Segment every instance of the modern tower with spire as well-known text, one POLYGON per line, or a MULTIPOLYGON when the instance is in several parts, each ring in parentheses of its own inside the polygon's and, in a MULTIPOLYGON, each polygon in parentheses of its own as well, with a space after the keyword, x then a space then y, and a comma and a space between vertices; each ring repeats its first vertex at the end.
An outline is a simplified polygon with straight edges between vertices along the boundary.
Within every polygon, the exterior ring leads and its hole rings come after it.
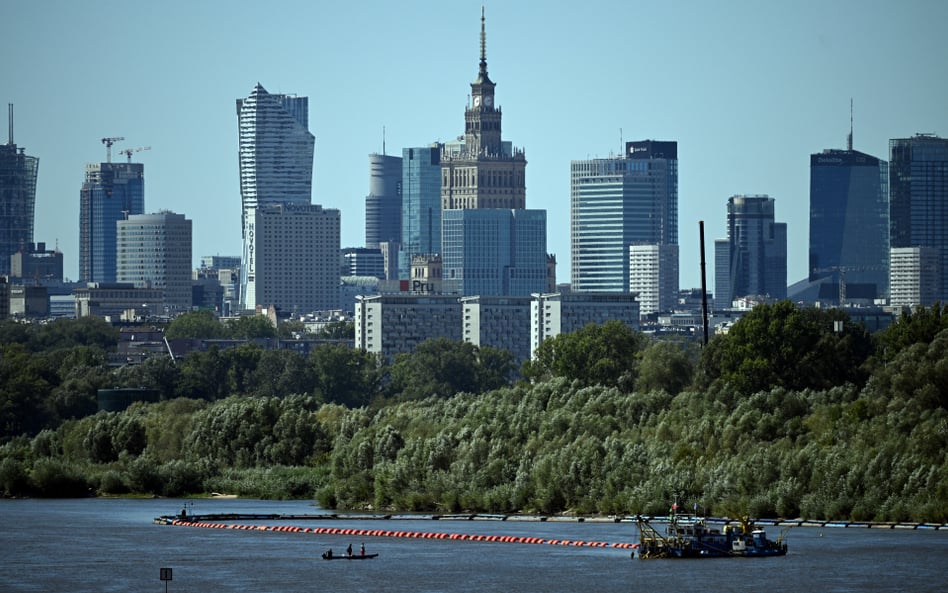
POLYGON ((25 155, 25 149, 19 147, 14 143, 13 124, 13 105, 9 104, 9 119, 8 142, 0 145, 0 275, 8 275, 11 270, 11 256, 23 247, 30 245, 33 241, 35 198, 39 158, 25 155))
POLYGON ((465 131, 461 142, 446 144, 442 152, 441 163, 442 248, 444 285, 464 296, 510 296, 544 292, 547 284, 546 210, 526 210, 525 153, 502 139, 502 111, 496 100, 496 85, 488 75, 486 55, 486 22, 482 7, 480 39, 480 58, 477 77, 471 84, 470 100, 465 109, 465 131))
POLYGON ((884 297, 888 291, 889 223, 888 163, 873 156, 853 150, 852 115, 846 150, 828 149, 811 155, 810 170, 809 265, 809 282, 814 286, 802 300, 844 305, 847 301, 871 304, 874 299, 884 297))

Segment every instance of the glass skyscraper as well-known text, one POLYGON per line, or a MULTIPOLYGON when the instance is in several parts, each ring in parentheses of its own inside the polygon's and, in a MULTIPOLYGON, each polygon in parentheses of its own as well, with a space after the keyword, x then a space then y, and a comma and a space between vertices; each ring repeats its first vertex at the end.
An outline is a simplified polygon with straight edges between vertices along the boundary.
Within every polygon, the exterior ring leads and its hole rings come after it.
POLYGON ((526 296, 544 291, 546 284, 546 211, 521 209, 451 209, 443 211, 443 282, 446 290, 467 296, 526 296))
MULTIPOLYGON (((248 98, 236 100, 238 121, 240 185, 242 205, 242 231, 243 243, 241 281, 241 306, 250 310, 256 307, 257 279, 255 212, 259 206, 287 204, 311 204, 313 162, 315 139, 308 129, 308 98, 269 93, 258 83, 248 98)), ((338 260, 332 263, 338 270, 338 260)))
POLYGON ((715 270, 723 270, 726 266, 727 272, 716 276, 714 293, 716 306, 728 305, 735 299, 746 297, 766 297, 773 301, 785 299, 787 295, 787 224, 775 222, 775 200, 765 195, 737 195, 730 198, 727 205, 727 239, 715 241, 715 270))
POLYGON ((442 145, 437 143, 426 147, 404 148, 402 158, 402 212, 401 219, 402 231, 401 236, 402 244, 399 253, 398 274, 400 279, 408 279, 411 274, 411 265, 413 256, 432 256, 441 252, 441 226, 442 222, 441 201, 441 161, 440 157, 442 145))
POLYGON ((888 289, 889 234, 888 163, 877 158, 857 151, 830 149, 810 156, 809 282, 820 282, 819 301, 834 301, 854 299, 870 300, 887 295, 888 289))
POLYGON ((940 260, 940 273, 937 279, 938 300, 948 303, 948 216, 948 140, 936 136, 920 134, 910 138, 891 139, 889 143, 890 159, 889 165, 890 181, 890 248, 929 247, 936 251, 935 257, 940 260))
POLYGON ((370 180, 369 193, 365 200, 365 247, 375 249, 383 243, 400 243, 402 232, 402 158, 383 154, 370 154, 369 158, 370 180))
POLYGON ((35 198, 39 158, 25 155, 25 149, 16 147, 13 137, 12 105, 10 105, 10 124, 8 144, 0 145, 0 275, 10 274, 11 256, 23 246, 29 246, 33 241, 35 198))
POLYGON ((80 192, 80 231, 79 282, 115 282, 117 266, 117 223, 131 215, 144 214, 144 194, 143 163, 118 163, 106 162, 87 165, 84 182, 80 192))
MULTIPOLYGON (((609 292, 618 293, 630 291, 630 245, 676 246, 678 242, 678 174, 677 141, 645 141, 626 142, 626 153, 622 157, 571 161, 571 290, 579 292, 609 292)), ((673 284, 665 283, 665 292, 674 286, 672 298, 676 295, 678 286, 676 270, 673 284)), ((667 303, 670 295, 663 295, 660 300, 667 303)))

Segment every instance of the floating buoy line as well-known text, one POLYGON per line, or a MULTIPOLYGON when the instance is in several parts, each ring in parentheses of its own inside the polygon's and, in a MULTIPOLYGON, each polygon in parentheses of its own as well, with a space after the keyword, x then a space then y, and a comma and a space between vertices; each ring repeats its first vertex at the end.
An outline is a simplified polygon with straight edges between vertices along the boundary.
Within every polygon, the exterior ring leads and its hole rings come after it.
POLYGON ((168 525, 204 528, 254 531, 304 533, 322 535, 340 535, 364 537, 447 540, 478 542, 563 546, 620 549, 635 549, 639 547, 639 543, 593 541, 562 539, 553 539, 527 536, 495 535, 393 530, 326 527, 302 527, 291 525, 274 525, 236 524, 182 520, 176 519, 163 522, 168 525))

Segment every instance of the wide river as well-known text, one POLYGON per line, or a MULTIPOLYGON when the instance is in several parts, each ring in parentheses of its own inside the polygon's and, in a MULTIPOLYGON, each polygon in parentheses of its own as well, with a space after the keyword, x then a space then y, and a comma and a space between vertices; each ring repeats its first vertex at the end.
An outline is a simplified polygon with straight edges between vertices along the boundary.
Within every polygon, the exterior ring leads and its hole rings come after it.
MULTIPOLYGON (((324 535, 311 533, 165 526, 152 524, 153 517, 178 513, 184 504, 181 500, 86 499, 82 500, 0 500, 0 592, 185 592, 194 593, 239 592, 522 592, 747 592, 774 591, 808 593, 885 591, 938 592, 948 591, 948 530, 906 530, 838 528, 795 528, 788 533, 789 554, 784 557, 755 559, 639 560, 624 549, 426 539, 324 535), (351 543, 356 551, 361 543, 379 558, 365 561, 322 561, 319 554, 330 546, 338 555, 351 543), (172 568, 172 581, 159 580, 161 568, 172 568)), ((417 519, 369 520, 258 521, 262 525, 281 525, 517 536, 619 543, 637 541, 637 529, 632 523, 546 521, 473 521, 417 519)), ((193 513, 315 514, 321 511, 308 503, 233 499, 197 499, 191 508, 193 513)), ((774 540, 780 531, 772 526, 767 533, 774 540)))

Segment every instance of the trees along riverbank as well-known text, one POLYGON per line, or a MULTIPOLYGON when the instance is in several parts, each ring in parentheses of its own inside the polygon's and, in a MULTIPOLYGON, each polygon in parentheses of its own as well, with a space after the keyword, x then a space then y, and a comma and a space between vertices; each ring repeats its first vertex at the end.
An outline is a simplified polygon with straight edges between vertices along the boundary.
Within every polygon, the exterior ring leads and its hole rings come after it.
MULTIPOLYGON (((948 314, 936 307, 906 316, 880 335, 870 336, 838 311, 804 310, 782 303, 757 308, 700 353, 688 343, 659 343, 611 323, 545 341, 536 360, 523 370, 524 381, 496 386, 503 354, 444 342, 430 344, 384 368, 352 349, 328 350, 306 358, 258 351, 218 352, 168 368, 151 363, 113 373, 93 364, 66 363, 82 351, 59 352, 56 373, 29 368, 32 377, 45 377, 53 402, 68 378, 80 398, 80 382, 107 373, 103 385, 129 374, 141 385, 161 387, 165 402, 134 405, 122 413, 73 414, 30 434, 8 435, 0 449, 0 490, 6 495, 146 494, 176 496, 215 491, 265 498, 315 497, 327 508, 550 513, 663 513, 674 496, 718 514, 868 521, 948 521, 948 314), (203 399, 179 396, 212 381, 203 399), (844 332, 830 331, 836 315, 843 315, 844 332), (426 368, 432 376, 417 380, 426 368)), ((26 341, 4 344, 0 366, 8 379, 17 378, 17 348, 27 349, 26 341)), ((12 389, 5 380, 3 413, 8 413, 12 389)))

